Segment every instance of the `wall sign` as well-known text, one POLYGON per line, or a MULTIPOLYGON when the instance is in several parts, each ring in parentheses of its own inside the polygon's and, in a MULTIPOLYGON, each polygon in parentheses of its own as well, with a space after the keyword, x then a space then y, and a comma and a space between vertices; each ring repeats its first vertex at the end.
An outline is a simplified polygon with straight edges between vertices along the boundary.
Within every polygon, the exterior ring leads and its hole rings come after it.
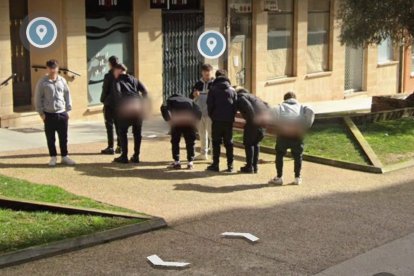
POLYGON ((278 0, 265 0, 264 5, 265 8, 263 9, 266 11, 274 12, 278 12, 280 11, 278 3, 278 0))
POLYGON ((226 49, 227 45, 225 37, 219 32, 215 31, 206 31, 199 37, 198 42, 198 49, 201 55, 209 59, 216 59, 223 55, 226 49))
POLYGON ((50 19, 46 17, 38 17, 31 20, 28 25, 26 29, 26 36, 28 40, 31 45, 37 48, 45 48, 49 47, 56 41, 57 37, 57 28, 55 23, 50 19))

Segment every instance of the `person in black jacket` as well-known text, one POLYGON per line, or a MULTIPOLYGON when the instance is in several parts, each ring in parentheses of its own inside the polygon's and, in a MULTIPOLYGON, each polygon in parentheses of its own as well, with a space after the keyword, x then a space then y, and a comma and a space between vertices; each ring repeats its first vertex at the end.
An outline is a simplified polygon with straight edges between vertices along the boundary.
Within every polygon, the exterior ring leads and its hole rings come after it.
POLYGON ((233 163, 234 159, 233 148, 233 125, 237 109, 236 103, 237 97, 235 90, 232 87, 230 81, 227 77, 227 72, 224 70, 218 70, 216 73, 216 78, 210 89, 207 100, 208 113, 212 121, 213 163, 206 169, 208 170, 218 172, 219 170, 220 147, 222 142, 223 142, 226 149, 227 161, 227 172, 233 172, 233 163))
POLYGON ((245 120, 244 132, 243 137, 243 143, 245 147, 246 159, 246 165, 240 169, 240 172, 245 173, 258 173, 259 147, 259 143, 263 140, 264 136, 264 129, 260 124, 260 120, 262 116, 264 116, 268 108, 268 105, 260 99, 255 96, 251 94, 245 89, 237 89, 237 107, 242 116, 245 120))
POLYGON ((148 92, 145 86, 141 82, 131 75, 127 74, 127 67, 122 64, 117 64, 114 68, 114 74, 115 78, 114 87, 114 100, 116 108, 116 117, 118 125, 118 129, 122 153, 120 157, 114 159, 114 162, 121 163, 128 163, 128 140, 127 135, 129 127, 133 127, 134 145, 134 154, 130 160, 132 163, 140 163, 140 151, 142 136, 142 122, 144 115, 144 101, 148 96, 148 92))
POLYGON ((184 136, 186 146, 188 163, 187 168, 191 170, 194 166, 193 164, 195 153, 196 127, 202 116, 202 113, 199 106, 190 99, 181 95, 175 94, 167 99, 166 104, 161 106, 161 112, 164 120, 170 123, 171 127, 171 134, 172 154, 174 162, 167 168, 174 169, 181 169, 180 154, 180 145, 181 136, 184 136))
POLYGON ((104 79, 100 101, 104 106, 103 111, 107 135, 108 147, 101 151, 102 154, 107 154, 112 155, 116 153, 120 153, 121 149, 118 134, 117 124, 115 120, 115 110, 114 103, 113 90, 115 79, 113 72, 113 67, 119 63, 119 59, 115 56, 111 56, 108 60, 110 69, 108 73, 104 75, 104 79), (114 150, 114 127, 117 138, 117 146, 116 150, 114 150))

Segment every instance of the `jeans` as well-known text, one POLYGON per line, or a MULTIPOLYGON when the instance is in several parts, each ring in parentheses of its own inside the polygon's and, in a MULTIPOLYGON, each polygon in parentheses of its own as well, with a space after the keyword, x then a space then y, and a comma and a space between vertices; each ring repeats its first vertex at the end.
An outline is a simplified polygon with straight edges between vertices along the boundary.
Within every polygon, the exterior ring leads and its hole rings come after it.
POLYGON ((246 159, 246 165, 247 167, 251 167, 257 169, 258 165, 259 155, 260 152, 259 143, 263 140, 264 136, 264 131, 262 128, 251 123, 246 123, 245 127, 244 128, 243 143, 245 147, 246 159))
POLYGON ((103 112, 104 116, 106 131, 107 131, 107 135, 108 147, 110 148, 114 148, 114 129, 115 127, 115 132, 117 136, 117 146, 120 146, 120 143, 118 135, 118 128, 117 123, 115 119, 115 111, 112 107, 108 106, 104 106, 103 112))
POLYGON ((194 161, 195 153, 195 147, 196 133, 195 128, 191 127, 172 127, 171 130, 171 136, 172 152, 173 160, 177 162, 180 161, 180 141, 182 136, 184 136, 185 141, 186 145, 187 155, 187 160, 190 162, 194 161))
POLYGON ((201 150, 201 154, 208 154, 208 153, 210 149, 210 144, 212 141, 211 132, 212 124, 211 119, 207 116, 202 116, 198 126, 198 131, 200 139, 201 150))
POLYGON ((277 177, 283 177, 283 159, 286 154, 288 149, 291 149, 291 152, 294 159, 294 172, 296 178, 301 176, 302 162, 303 158, 304 144, 302 139, 298 138, 290 138, 278 137, 276 144, 276 161, 277 177))
POLYGON ((122 150, 122 157, 128 158, 128 139, 127 135, 129 127, 132 127, 132 129, 134 140, 134 155, 138 156, 139 158, 141 145, 142 137, 142 121, 137 119, 119 119, 118 122, 118 126, 119 138, 122 150))
POLYGON ((227 165, 232 166, 234 161, 233 136, 233 122, 227 122, 213 121, 212 126, 212 133, 213 155, 213 164, 218 166, 220 158, 221 150, 221 144, 223 143, 226 149, 227 165))
POLYGON ((61 156, 64 157, 68 155, 67 143, 68 141, 68 114, 65 112, 61 113, 45 113, 45 119, 44 123, 45 129, 45 135, 46 135, 49 154, 52 157, 56 157, 57 153, 55 144, 56 140, 56 131, 58 135, 60 148, 61 156))

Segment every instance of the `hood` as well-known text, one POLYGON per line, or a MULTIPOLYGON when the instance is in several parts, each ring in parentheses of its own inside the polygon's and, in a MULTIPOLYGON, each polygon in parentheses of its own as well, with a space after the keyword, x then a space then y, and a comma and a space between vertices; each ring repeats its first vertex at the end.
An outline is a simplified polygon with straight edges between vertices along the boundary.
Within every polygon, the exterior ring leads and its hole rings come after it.
POLYGON ((296 100, 298 99, 293 99, 294 98, 284 101, 284 104, 293 105, 297 105, 300 103, 296 100))
POLYGON ((229 79, 226 77, 220 77, 216 78, 213 82, 213 86, 224 87, 231 87, 231 83, 229 79))
POLYGON ((133 81, 133 76, 132 76, 128 74, 121 74, 118 78, 118 80, 125 81, 133 81))

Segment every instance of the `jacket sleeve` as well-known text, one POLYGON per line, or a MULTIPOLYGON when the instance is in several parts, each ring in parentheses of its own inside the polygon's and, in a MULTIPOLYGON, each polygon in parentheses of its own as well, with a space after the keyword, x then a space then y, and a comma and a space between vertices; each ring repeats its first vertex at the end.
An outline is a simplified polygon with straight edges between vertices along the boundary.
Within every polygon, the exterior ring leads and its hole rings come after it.
POLYGON ((237 102, 238 98, 237 94, 233 88, 231 88, 233 91, 233 112, 235 117, 237 113, 237 102))
POLYGON ((213 88, 208 94, 207 98, 207 102, 208 114, 211 119, 213 114, 214 113, 215 105, 215 92, 213 88))
POLYGON ((194 114, 198 120, 201 120, 202 116, 202 112, 200 108, 197 104, 193 103, 193 110, 194 114))
POLYGON ((166 104, 163 104, 161 107, 161 112, 163 119, 167 122, 171 120, 169 119, 171 119, 169 110, 166 104))
POLYGON ((110 92, 111 88, 111 83, 109 73, 107 73, 104 77, 104 78, 100 100, 101 103, 104 103, 110 92))
POLYGON ((248 122, 253 122, 255 116, 255 112, 253 107, 252 105, 246 98, 242 97, 237 100, 238 109, 242 115, 244 119, 248 122))
POLYGON ((194 98, 194 93, 197 89, 197 82, 193 87, 190 93, 189 98, 193 100, 194 100, 195 96, 194 98))
POLYGON ((314 111, 310 108, 306 106, 303 106, 302 109, 303 122, 305 127, 306 128, 308 129, 312 127, 313 124, 315 119, 315 115, 314 111))
POLYGON ((64 91, 65 107, 67 112, 71 111, 72 109, 72 102, 70 90, 68 85, 65 79, 62 78, 62 79, 64 86, 64 91))
POLYGON ((41 115, 45 114, 44 113, 44 104, 43 106, 44 90, 41 88, 42 84, 42 80, 43 79, 39 80, 36 86, 35 93, 35 107, 37 112, 41 115))
POLYGON ((144 84, 141 81, 137 80, 136 81, 137 92, 140 92, 143 98, 147 98, 148 96, 148 91, 144 84))

